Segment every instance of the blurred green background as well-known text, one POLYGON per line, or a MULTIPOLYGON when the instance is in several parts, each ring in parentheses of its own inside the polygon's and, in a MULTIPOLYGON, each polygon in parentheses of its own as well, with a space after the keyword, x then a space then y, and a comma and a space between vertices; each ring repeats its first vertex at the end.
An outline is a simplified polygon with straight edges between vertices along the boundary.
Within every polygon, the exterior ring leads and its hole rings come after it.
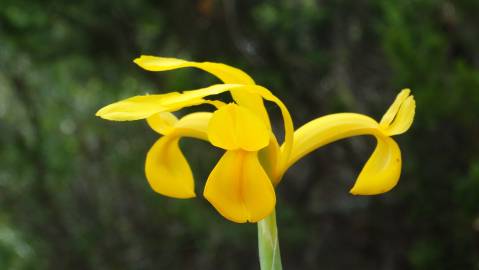
MULTIPOLYGON (((475 0, 357 0, 264 0, 114 1, 99 0, 65 1, 3 0, 0 4, 0 269, 259 269, 255 224, 235 224, 224 219, 200 196, 191 200, 174 200, 157 195, 149 187, 143 173, 145 153, 158 137, 143 121, 120 123, 104 121, 94 116, 97 109, 116 100, 139 94, 191 89, 219 82, 200 70, 189 69, 160 73, 143 72, 131 61, 142 53, 195 60, 223 62, 246 70, 260 84, 269 88, 287 104, 297 127, 321 115, 346 111, 363 113, 379 119, 402 87, 412 87, 417 103, 416 118, 411 131, 397 138, 403 154, 403 173, 398 186, 391 192, 380 196, 360 197, 349 195, 348 191, 374 147, 374 138, 363 137, 345 140, 318 150, 294 166, 285 176, 278 189, 278 218, 283 265, 289 269, 479 269, 479 1, 475 0)), ((202 142, 184 140, 183 147, 195 173, 198 195, 221 152, 202 142)))

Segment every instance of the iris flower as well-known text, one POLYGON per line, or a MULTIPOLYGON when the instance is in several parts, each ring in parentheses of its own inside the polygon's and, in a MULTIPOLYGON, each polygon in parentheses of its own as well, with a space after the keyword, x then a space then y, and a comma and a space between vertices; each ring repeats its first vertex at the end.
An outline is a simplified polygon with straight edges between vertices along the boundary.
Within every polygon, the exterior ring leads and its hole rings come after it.
POLYGON ((162 136, 156 141, 147 154, 145 165, 146 178, 154 191, 163 195, 176 198, 195 198, 195 185, 191 169, 179 146, 180 138, 189 137, 210 142, 214 146, 224 149, 224 153, 210 174, 205 185, 203 195, 225 218, 238 223, 251 222, 258 222, 274 212, 276 202, 275 189, 285 172, 297 161, 317 148, 345 138, 370 134, 376 138, 376 148, 360 173, 350 192, 356 195, 371 195, 383 193, 392 189, 398 182, 401 170, 401 153, 397 143, 391 138, 408 130, 413 121, 415 110, 415 101, 409 89, 402 90, 379 122, 365 115, 353 113, 340 113, 328 115, 315 119, 295 130, 291 116, 284 103, 267 89, 255 83, 251 77, 239 69, 219 63, 186 61, 180 59, 149 56, 142 56, 133 61, 147 71, 164 71, 188 67, 198 68, 210 73, 220 79, 223 83, 195 90, 162 94, 135 96, 106 106, 99 110, 96 115, 107 120, 118 121, 126 121, 146 119, 149 126, 162 136), (274 102, 281 111, 284 128, 284 141, 279 143, 272 129, 268 114, 263 101, 274 102), (208 103, 214 108, 214 112, 198 112, 185 115, 179 119, 172 113, 183 108, 208 103), (227 104, 215 99, 215 96, 225 92, 231 93, 233 102, 227 104))

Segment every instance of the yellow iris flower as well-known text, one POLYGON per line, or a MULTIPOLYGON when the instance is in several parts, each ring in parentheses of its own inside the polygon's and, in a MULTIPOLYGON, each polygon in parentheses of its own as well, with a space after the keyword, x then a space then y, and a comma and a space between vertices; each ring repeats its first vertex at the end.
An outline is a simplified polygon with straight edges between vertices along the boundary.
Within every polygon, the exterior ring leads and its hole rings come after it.
POLYGON ((96 115, 107 120, 122 121, 146 119, 150 127, 163 136, 152 146, 147 155, 145 165, 146 178, 153 190, 166 196, 177 198, 190 198, 195 196, 193 175, 187 161, 179 148, 179 140, 183 137, 190 137, 208 141, 213 145, 226 151, 208 177, 204 190, 204 197, 226 218, 235 222, 256 222, 268 216, 275 208, 276 199, 274 187, 278 184, 286 170, 302 157, 319 147, 344 138, 362 135, 373 135, 377 141, 376 148, 362 170, 350 192, 359 195, 371 195, 387 192, 397 184, 401 169, 401 154, 398 146, 391 136, 403 133, 409 129, 413 121, 415 110, 415 102, 408 89, 403 89, 379 122, 367 116, 354 113, 340 113, 323 116, 311 121, 294 131, 292 119, 288 110, 283 103, 267 89, 256 84, 250 76, 238 69, 219 63, 186 61, 179 59, 148 56, 142 56, 133 61, 141 67, 150 71, 164 71, 187 67, 199 68, 214 75, 224 83, 195 90, 154 95, 135 96, 106 106, 99 110, 96 115), (268 114, 264 106, 264 100, 275 103, 281 110, 284 126, 284 141, 280 146, 272 130, 268 114), (207 103, 216 107, 214 112, 203 112, 191 113, 179 119, 171 113, 186 107, 207 103), (204 99, 225 92, 230 92, 235 103, 226 104, 220 101, 204 99))

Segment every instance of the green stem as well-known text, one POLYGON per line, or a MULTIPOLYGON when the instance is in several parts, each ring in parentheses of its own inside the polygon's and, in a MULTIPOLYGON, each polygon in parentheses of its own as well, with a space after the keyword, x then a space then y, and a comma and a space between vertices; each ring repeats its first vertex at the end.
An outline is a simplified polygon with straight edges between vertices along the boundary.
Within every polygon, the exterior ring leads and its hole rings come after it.
POLYGON ((258 222, 258 239, 259 255, 261 270, 281 270, 282 268, 280 252, 279 244, 276 221, 276 214, 274 209, 271 214, 262 220, 258 222))

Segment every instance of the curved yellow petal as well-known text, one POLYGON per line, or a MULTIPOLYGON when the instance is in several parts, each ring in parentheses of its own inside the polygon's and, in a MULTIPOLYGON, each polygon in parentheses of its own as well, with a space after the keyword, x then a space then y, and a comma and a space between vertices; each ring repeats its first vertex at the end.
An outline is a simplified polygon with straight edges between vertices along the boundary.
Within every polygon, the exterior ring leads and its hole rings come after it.
POLYGON ((179 137, 169 136, 168 135, 162 137, 152 146, 147 155, 145 165, 145 169, 146 177, 152 189, 156 192, 166 196, 177 198, 190 198, 195 197, 193 175, 187 162, 178 145, 179 137))
POLYGON ((276 201, 274 189, 270 180, 260 164, 258 160, 256 152, 249 152, 241 150, 235 151, 227 151, 220 160, 211 173, 206 183, 204 191, 204 197, 226 218, 232 221, 240 223, 248 222, 256 222, 269 215, 274 208, 276 201))
MULTIPOLYGON (((254 85, 255 83, 253 79, 247 74, 241 70, 221 63, 205 62, 200 62, 186 61, 181 59, 161 57, 143 55, 140 57, 135 59, 134 62, 141 67, 150 71, 164 71, 188 67, 193 67, 201 69, 215 76, 226 84, 233 84, 254 85)), ((269 124, 269 118, 261 98, 258 94, 241 91, 234 91, 232 94, 234 100, 239 104, 250 109, 261 117, 268 126, 269 124)))
POLYGON ((380 126, 384 129, 388 127, 394 119, 401 105, 406 99, 410 94, 410 89, 403 89, 396 97, 395 101, 394 101, 383 116, 380 122, 380 126))
POLYGON ((214 75, 225 83, 244 84, 254 84, 254 81, 251 77, 241 70, 221 63, 205 62, 198 62, 182 60, 182 59, 162 57, 143 55, 138 58, 134 59, 134 63, 146 70, 153 71, 165 71, 188 67, 193 67, 201 69, 214 75))
POLYGON ((209 123, 208 132, 209 141, 216 146, 228 150, 233 150, 242 149, 248 151, 257 151, 265 147, 269 144, 269 131, 262 120, 256 115, 247 109, 235 104, 228 104, 215 111, 209 123))
POLYGON ((309 122, 297 129, 294 133, 294 142, 290 157, 283 171, 284 171, 302 157, 319 148, 325 145, 338 140, 350 137, 369 134, 374 135, 378 134, 380 131, 378 123, 373 119, 364 115, 353 113, 337 113, 318 118, 309 122))
POLYGON ((397 135, 401 134, 407 131, 410 127, 412 125, 415 113, 415 101, 413 96, 409 96, 401 105, 393 121, 387 128, 382 130, 389 136, 397 135))
POLYGON ((377 122, 371 118, 360 114, 348 113, 339 113, 318 118, 304 125, 297 130, 294 135, 294 141, 291 155, 286 167, 282 168, 281 176, 286 170, 289 167, 302 157, 314 150, 320 147, 335 141, 353 136, 366 135, 371 135, 375 136, 378 142, 375 150, 360 175, 354 187, 351 191, 354 194, 368 195, 381 193, 389 190, 395 186, 399 178, 401 163, 400 151, 395 142, 390 138, 383 134, 377 122))
POLYGON ((278 171, 279 167, 278 166, 278 162, 281 157, 279 145, 274 134, 271 134, 270 139, 268 146, 262 149, 258 153, 258 158, 262 167, 268 175, 272 182, 275 187, 279 182, 280 178, 276 176, 280 173, 278 171))
POLYGON ((128 121, 144 119, 161 112, 172 112, 187 106, 192 106, 201 104, 205 101, 200 97, 187 99, 185 100, 183 95, 174 91, 173 93, 154 95, 136 96, 119 101, 106 106, 97 111, 96 115, 106 120, 119 121, 128 121))
POLYGON ((410 89, 403 89, 397 96, 395 100, 383 116, 380 122, 380 127, 387 135, 391 136, 401 134, 408 130, 412 124, 415 112, 415 102, 414 98, 410 93, 410 89))
POLYGON ((148 120, 151 127, 165 135, 156 142, 151 148, 147 155, 145 166, 145 172, 148 181, 153 190, 166 196, 178 198, 190 198, 195 196, 194 191, 194 181, 192 173, 188 163, 181 151, 178 144, 181 137, 190 137, 204 140, 208 140, 207 131, 208 124, 212 116, 212 113, 206 112, 199 112, 189 114, 178 120, 170 113, 163 113, 155 115, 155 118, 150 117, 148 120), (168 121, 172 122, 166 123, 168 121))
POLYGON ((335 141, 349 137, 361 135, 372 135, 376 137, 377 141, 377 145, 372 155, 364 167, 357 180, 350 192, 354 194, 369 195, 382 193, 390 190, 396 185, 399 179, 401 168, 401 155, 399 147, 394 140, 388 137, 405 132, 411 125, 414 117, 415 107, 415 102, 413 96, 409 96, 410 90, 405 88, 397 97, 383 117, 380 124, 371 118, 363 115, 351 113, 342 113, 330 115, 318 118, 300 127, 294 134, 294 141, 291 153, 285 166, 280 168, 280 172, 277 177, 281 178, 285 171, 293 164, 302 157, 314 150, 322 146, 335 141))
POLYGON ((353 187, 350 191, 352 194, 359 195, 371 195, 380 194, 388 191, 395 187, 399 179, 401 171, 401 152, 396 142, 392 138, 385 136, 377 136, 377 145, 372 155, 367 162, 358 177, 353 187))
POLYGON ((208 136, 207 132, 208 128, 208 125, 213 114, 209 112, 196 112, 194 113, 188 114, 183 117, 176 122, 173 129, 171 133, 172 136, 190 137, 208 141, 208 136))
POLYGON ((284 142, 281 148, 281 152, 280 159, 278 163, 278 169, 282 167, 286 166, 286 164, 289 159, 292 149, 293 145, 294 127, 292 119, 290 114, 287 108, 283 102, 278 98, 272 94, 269 90, 263 87, 259 86, 251 87, 250 91, 254 91, 261 95, 265 99, 274 103, 278 106, 281 112, 283 118, 284 130, 284 142))
POLYGON ((157 113, 147 118, 147 122, 148 124, 152 129, 160 134, 165 135, 169 133, 173 130, 173 127, 178 120, 176 116, 171 113, 167 112, 160 112, 162 113, 157 113))

